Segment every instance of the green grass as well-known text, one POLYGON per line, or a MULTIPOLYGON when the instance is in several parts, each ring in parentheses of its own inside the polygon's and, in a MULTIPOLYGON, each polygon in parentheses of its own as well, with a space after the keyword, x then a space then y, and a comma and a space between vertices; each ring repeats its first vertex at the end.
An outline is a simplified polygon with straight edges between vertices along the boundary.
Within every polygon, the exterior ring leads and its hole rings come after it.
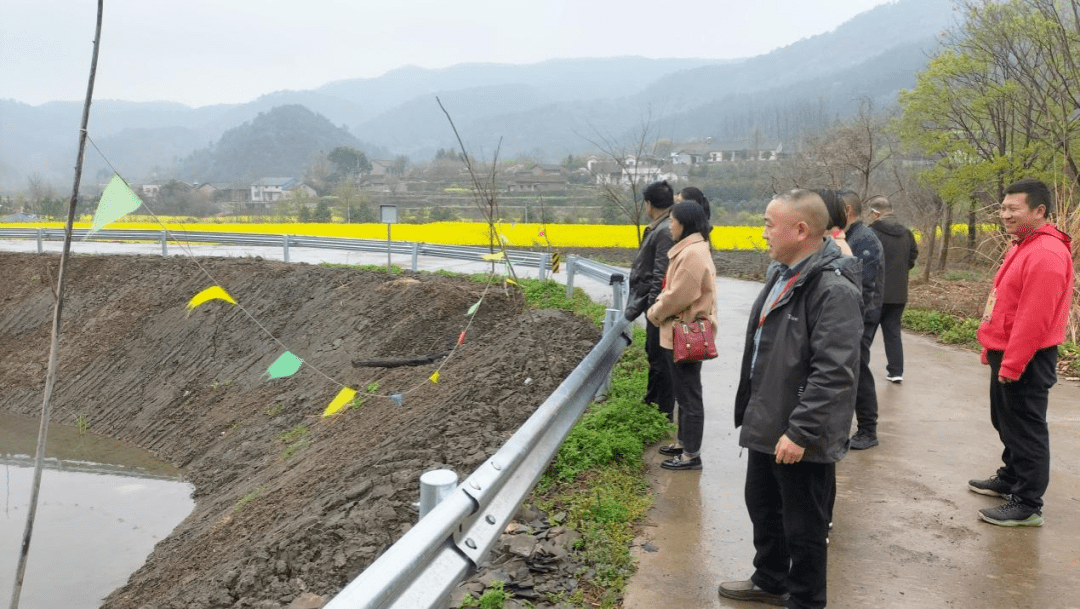
POLYGON ((239 512, 248 504, 254 500, 265 490, 265 486, 260 486, 246 494, 238 500, 234 507, 234 512, 239 512))
POLYGON ((905 328, 912 331, 936 336, 943 342, 975 348, 979 348, 979 344, 976 336, 980 320, 975 318, 964 318, 939 311, 905 308, 902 323, 905 328))
POLYGON ((293 428, 279 435, 279 439, 287 445, 282 456, 286 462, 298 453, 311 445, 310 432, 306 425, 300 424, 293 428))
MULTIPOLYGON (((363 270, 386 273, 387 269, 387 265, 370 265, 335 263, 321 262, 319 266, 330 268, 341 268, 357 270, 363 270)), ((390 264, 390 274, 397 275, 403 274, 405 270, 402 266, 390 264)))
POLYGON ((584 291, 579 288, 575 288, 570 298, 566 298, 566 286, 550 279, 543 280, 522 278, 518 280, 526 301, 535 308, 564 310, 592 320, 599 326, 603 324, 605 309, 604 305, 592 301, 584 291))
POLYGON ((972 270, 961 269, 947 270, 942 277, 946 281, 970 281, 972 282, 985 281, 993 276, 987 271, 972 270))
POLYGON ((590 566, 593 576, 586 582, 595 589, 599 607, 614 607, 634 569, 630 545, 635 536, 635 526, 645 515, 652 502, 649 483, 644 474, 643 452, 646 446, 672 433, 675 429, 659 411, 641 402, 647 380, 648 363, 644 353, 645 331, 635 327, 633 344, 627 348, 615 369, 608 399, 602 403, 592 405, 573 429, 534 492, 533 501, 548 514, 567 513, 566 525, 582 534, 577 548, 590 566))
POLYGON ((508 593, 504 590, 504 582, 495 580, 478 599, 470 594, 465 596, 460 605, 461 608, 497 609, 501 609, 505 601, 510 599, 512 595, 508 593))

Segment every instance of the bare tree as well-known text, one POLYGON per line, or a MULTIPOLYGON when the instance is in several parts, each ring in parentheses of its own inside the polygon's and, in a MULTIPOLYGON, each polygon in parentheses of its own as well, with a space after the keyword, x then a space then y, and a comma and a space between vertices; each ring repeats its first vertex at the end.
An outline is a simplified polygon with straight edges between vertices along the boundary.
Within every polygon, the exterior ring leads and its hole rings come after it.
POLYGON ((657 124, 652 120, 651 109, 640 122, 638 127, 627 141, 622 141, 592 126, 593 136, 578 135, 594 146, 601 154, 604 160, 588 165, 589 171, 600 190, 600 196, 617 210, 619 215, 625 218, 636 227, 639 246, 642 238, 642 221, 644 214, 644 200, 639 196, 649 182, 656 180, 659 174, 651 169, 657 141, 656 135, 657 124))
MULTIPOLYGON (((489 249, 493 254, 497 250, 506 255, 505 248, 505 242, 499 233, 497 223, 500 218, 498 202, 497 172, 499 152, 501 148, 501 138, 494 154, 490 167, 479 167, 467 150, 448 111, 444 107, 440 99, 436 96, 436 101, 448 120, 457 140, 462 153, 461 159, 465 166, 472 184, 474 199, 478 209, 488 225, 489 233, 489 249)), ((512 265, 506 264, 512 279, 517 283, 517 277, 512 265)), ((493 260, 492 265, 494 269, 495 262, 493 260)))

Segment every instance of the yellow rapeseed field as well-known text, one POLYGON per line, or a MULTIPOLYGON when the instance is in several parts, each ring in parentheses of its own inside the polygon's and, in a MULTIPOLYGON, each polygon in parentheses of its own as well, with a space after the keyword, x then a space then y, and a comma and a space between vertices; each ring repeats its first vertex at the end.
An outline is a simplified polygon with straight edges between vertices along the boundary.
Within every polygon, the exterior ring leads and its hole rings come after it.
MULTIPOLYGON (((638 248, 637 228, 629 225, 608 225, 504 223, 497 226, 497 238, 503 241, 507 247, 577 247, 588 248, 611 247, 638 248)), ((192 223, 164 219, 164 223, 170 230, 298 235, 383 240, 387 238, 387 226, 383 224, 290 223, 192 223)), ((476 222, 437 222, 424 224, 393 224, 390 237, 395 241, 416 242, 450 245, 487 246, 490 240, 488 224, 476 222)), ((763 249, 762 227, 732 226, 716 226, 710 235, 713 247, 720 250, 763 249)), ((150 222, 113 222, 107 229, 142 230, 161 230, 161 224, 150 222)), ((34 227, 63 228, 62 223, 32 223, 34 227)), ((4 228, 27 227, 29 224, 0 224, 4 228)), ((90 222, 77 222, 75 228, 86 229, 90 227, 90 222)))

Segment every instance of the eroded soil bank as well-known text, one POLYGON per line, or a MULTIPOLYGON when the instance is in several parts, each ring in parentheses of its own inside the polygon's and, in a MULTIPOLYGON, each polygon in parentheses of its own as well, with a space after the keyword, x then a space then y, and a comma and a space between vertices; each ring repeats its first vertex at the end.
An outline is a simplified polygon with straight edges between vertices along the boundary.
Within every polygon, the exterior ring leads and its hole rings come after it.
MULTIPOLYGON (((203 259, 111 256, 72 258, 65 305, 53 421, 74 426, 81 415, 92 432, 144 447, 183 470, 195 487, 196 510, 155 551, 124 587, 105 599, 104 607, 283 607, 306 594, 332 596, 416 521, 417 479, 424 470, 445 467, 466 475, 497 449, 566 376, 597 340, 600 332, 590 322, 559 312, 529 310, 518 297, 495 285, 483 299, 463 346, 443 365, 438 384, 426 381, 439 364, 387 369, 355 368, 351 361, 413 357, 446 350, 465 327, 467 309, 479 300, 486 286, 467 279, 285 264, 255 259, 203 259), (376 395, 335 417, 323 419, 320 414, 340 388, 339 383, 376 395), (307 363, 289 379, 265 380, 262 374, 287 347, 307 363), (188 299, 213 283, 203 268, 247 310, 215 300, 186 313, 188 299), (381 396, 394 391, 405 393, 403 407, 381 396)), ((0 353, 0 409, 36 417, 41 407, 59 257, 52 255, 0 254, 0 353)))

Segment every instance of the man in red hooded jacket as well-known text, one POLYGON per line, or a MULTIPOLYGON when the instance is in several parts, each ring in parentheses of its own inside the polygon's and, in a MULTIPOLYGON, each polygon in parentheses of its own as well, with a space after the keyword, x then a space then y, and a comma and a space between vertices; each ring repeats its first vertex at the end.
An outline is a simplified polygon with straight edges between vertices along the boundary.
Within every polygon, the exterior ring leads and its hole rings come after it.
POLYGON ((977 493, 1005 498, 1006 504, 978 511, 982 520, 1001 526, 1042 526, 1043 495, 1048 485, 1050 468, 1049 435, 1046 418, 1049 389, 1056 383, 1057 346, 1064 342, 1073 289, 1073 269, 1070 237, 1049 223, 1048 217, 1053 211, 1053 199, 1048 187, 1039 180, 1024 179, 1009 186, 1001 205, 1000 216, 1006 230, 1014 239, 996 275, 978 333, 979 342, 983 347, 982 361, 991 368, 990 391, 991 420, 1004 446, 1002 467, 989 479, 969 481, 969 489, 977 493))

